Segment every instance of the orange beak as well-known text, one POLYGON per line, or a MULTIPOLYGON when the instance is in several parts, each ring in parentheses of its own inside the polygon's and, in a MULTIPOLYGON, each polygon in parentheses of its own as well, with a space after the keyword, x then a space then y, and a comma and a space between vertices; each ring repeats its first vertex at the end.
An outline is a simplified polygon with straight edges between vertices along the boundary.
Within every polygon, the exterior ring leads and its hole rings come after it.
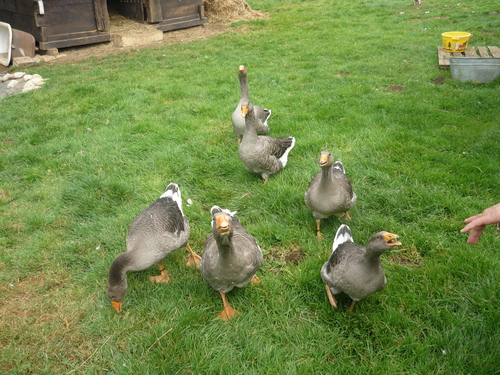
POLYGON ((245 70, 245 66, 244 65, 240 65, 238 70, 239 70, 240 73, 244 73, 245 70))
POLYGON ((328 155, 322 155, 324 154, 320 155, 319 162, 320 167, 321 167, 327 164, 328 162, 328 155))
POLYGON ((242 105, 241 108, 241 117, 243 118, 247 117, 246 116, 249 111, 248 106, 244 105, 242 105))
POLYGON ((120 313, 122 310, 122 302, 119 302, 111 301, 111 303, 113 307, 116 311, 118 313, 120 313))
POLYGON ((226 217, 226 215, 218 215, 220 216, 216 217, 216 223, 217 229, 219 232, 224 234, 225 233, 229 232, 230 228, 230 225, 226 217))
POLYGON ((396 234, 390 233, 385 233, 384 236, 388 246, 391 247, 395 246, 399 246, 403 243, 395 240, 400 237, 396 234))

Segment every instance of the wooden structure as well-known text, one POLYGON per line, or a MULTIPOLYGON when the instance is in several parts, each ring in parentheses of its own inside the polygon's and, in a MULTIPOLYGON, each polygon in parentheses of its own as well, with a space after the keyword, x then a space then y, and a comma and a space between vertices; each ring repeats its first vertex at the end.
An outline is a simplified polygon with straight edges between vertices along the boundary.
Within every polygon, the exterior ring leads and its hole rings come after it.
POLYGON ((146 21, 150 23, 158 23, 157 29, 164 31, 168 31, 205 24, 208 21, 204 15, 204 7, 201 0, 114 0, 118 2, 118 10, 120 14, 128 18, 142 22, 146 21))
POLYGON ((15 0, 0 0, 0 20, 9 23, 12 27, 32 34, 42 50, 103 42, 111 40, 111 34, 106 31, 109 27, 109 16, 107 12, 106 0, 15 0))
POLYGON ((438 46, 438 59, 440 68, 446 68, 450 67, 450 62, 449 57, 454 57, 475 58, 479 57, 486 58, 490 58, 494 57, 496 58, 500 58, 500 48, 492 46, 484 47, 474 47, 469 45, 464 53, 460 52, 455 52, 453 53, 444 51, 442 46, 438 46))
POLYGON ((34 36, 41 50, 61 48, 109 41, 111 40, 109 12, 108 7, 126 17, 141 22, 158 23, 157 28, 162 31, 168 31, 205 24, 207 20, 204 15, 204 8, 201 0, 0 0, 0 20, 9 24, 13 28, 27 32, 34 36))

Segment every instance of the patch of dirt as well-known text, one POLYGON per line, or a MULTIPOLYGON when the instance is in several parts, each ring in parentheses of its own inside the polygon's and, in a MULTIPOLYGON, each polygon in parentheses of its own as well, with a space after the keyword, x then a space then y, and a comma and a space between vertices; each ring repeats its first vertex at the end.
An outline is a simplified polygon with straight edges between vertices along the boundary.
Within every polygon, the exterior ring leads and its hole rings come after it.
MULTIPOLYGON (((204 25, 183 29, 165 32, 161 41, 127 47, 118 47, 113 44, 113 36, 110 42, 60 49, 58 58, 50 62, 53 63, 61 63, 74 62, 89 57, 99 57, 130 50, 136 50, 174 44, 186 43, 198 40, 203 40, 227 32, 230 28, 231 23, 242 21, 263 18, 267 18, 267 13, 254 10, 243 0, 208 0, 204 2, 205 12, 208 22, 204 25)), ((110 29, 109 31, 112 35, 118 33, 122 35, 135 35, 148 32, 156 31, 157 24, 142 23, 129 19, 117 14, 110 14, 110 29)))
POLYGON ((278 273, 285 267, 290 264, 297 265, 302 262, 305 257, 305 254, 302 249, 298 246, 294 244, 290 244, 285 247, 277 246, 273 247, 270 252, 264 255, 267 262, 273 265, 272 270, 277 273, 278 273))

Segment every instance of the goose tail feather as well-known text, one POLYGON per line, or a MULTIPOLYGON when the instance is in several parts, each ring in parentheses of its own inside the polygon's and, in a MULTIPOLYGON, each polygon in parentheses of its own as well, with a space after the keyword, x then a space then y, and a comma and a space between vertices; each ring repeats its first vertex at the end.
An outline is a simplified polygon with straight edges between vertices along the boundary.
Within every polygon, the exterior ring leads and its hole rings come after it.
POLYGON ((332 249, 332 253, 335 252, 338 247, 342 244, 348 242, 354 242, 351 231, 348 225, 342 224, 337 231, 333 244, 332 249))

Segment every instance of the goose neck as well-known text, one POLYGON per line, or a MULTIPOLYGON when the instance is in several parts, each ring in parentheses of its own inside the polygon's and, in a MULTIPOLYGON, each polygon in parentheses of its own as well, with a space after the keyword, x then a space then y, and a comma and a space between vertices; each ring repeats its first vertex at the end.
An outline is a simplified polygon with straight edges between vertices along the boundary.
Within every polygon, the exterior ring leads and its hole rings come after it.
POLYGON ((246 75, 240 75, 239 80, 240 82, 241 98, 244 99, 248 100, 249 98, 248 82, 247 79, 246 75))
POLYGON ((130 253, 126 252, 119 255, 113 262, 110 268, 109 275, 109 284, 112 285, 126 284, 126 273, 131 264, 131 258, 130 253))

